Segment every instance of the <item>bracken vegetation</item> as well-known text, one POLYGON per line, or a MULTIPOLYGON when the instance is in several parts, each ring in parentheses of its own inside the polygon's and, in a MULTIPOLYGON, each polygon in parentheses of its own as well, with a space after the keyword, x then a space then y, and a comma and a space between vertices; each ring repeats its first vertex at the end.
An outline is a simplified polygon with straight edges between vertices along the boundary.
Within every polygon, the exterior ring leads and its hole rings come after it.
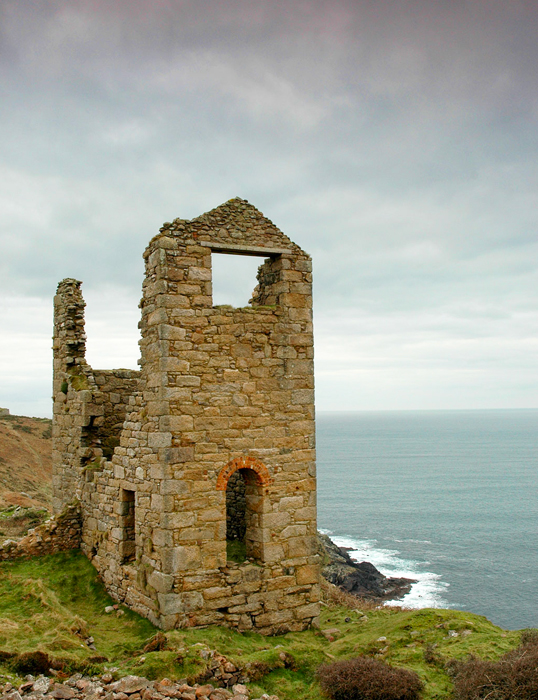
POLYGON ((332 700, 417 700, 423 685, 417 673, 403 668, 395 668, 381 661, 363 656, 323 665, 318 669, 317 676, 323 691, 332 700))
POLYGON ((447 667, 454 680, 455 691, 454 696, 456 700, 536 700, 538 696, 538 634, 534 631, 523 632, 521 644, 517 649, 507 652, 496 662, 484 660, 473 656, 465 661, 449 661, 447 667))

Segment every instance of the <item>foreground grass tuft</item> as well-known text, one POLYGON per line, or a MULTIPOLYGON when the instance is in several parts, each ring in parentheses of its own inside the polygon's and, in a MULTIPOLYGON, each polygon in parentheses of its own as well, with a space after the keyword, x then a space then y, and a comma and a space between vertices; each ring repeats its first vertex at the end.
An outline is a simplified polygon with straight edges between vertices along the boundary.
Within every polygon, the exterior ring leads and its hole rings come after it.
POLYGON ((194 680, 207 674, 208 650, 216 650, 230 660, 247 675, 253 692, 276 694, 283 700, 318 700, 324 696, 315 674, 321 665, 362 655, 416 672, 424 685, 422 699, 449 698, 453 690, 453 683, 446 669, 447 659, 465 660, 471 655, 495 661, 518 646, 521 636, 519 632, 505 632, 480 616, 454 610, 379 608, 340 593, 329 585, 325 585, 320 629, 267 638, 254 633, 241 634, 222 627, 167 632, 157 645, 154 639, 158 630, 148 621, 122 606, 118 612, 105 614, 104 609, 112 603, 92 566, 80 552, 68 552, 51 556, 0 563, 0 682, 16 679, 21 654, 38 651, 47 655, 60 677, 79 669, 91 674, 111 669, 116 676, 134 674, 154 679, 165 677, 194 680), (87 641, 91 636, 95 649, 90 648, 87 641))
POLYGON ((104 608, 112 603, 90 562, 78 551, 30 559, 3 563, 0 568, 0 649, 18 653, 39 650, 53 655, 61 655, 74 661, 81 661, 97 654, 84 641, 92 635, 100 654, 111 658, 127 656, 137 651, 143 641, 154 634, 154 627, 146 620, 126 609, 120 621, 116 616, 104 614, 104 608))

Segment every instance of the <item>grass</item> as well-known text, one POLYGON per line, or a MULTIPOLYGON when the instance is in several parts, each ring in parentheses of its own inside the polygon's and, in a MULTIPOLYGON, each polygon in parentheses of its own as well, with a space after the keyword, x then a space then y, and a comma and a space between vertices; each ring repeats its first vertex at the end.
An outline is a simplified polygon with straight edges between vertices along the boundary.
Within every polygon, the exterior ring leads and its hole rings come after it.
POLYGON ((49 516, 49 513, 46 508, 37 508, 33 507, 29 508, 25 508, 16 505, 12 505, 0 510, 0 520, 5 520, 12 519, 16 520, 25 518, 34 522, 39 523, 49 516))
POLYGON ((239 540, 227 540, 226 546, 227 554, 227 559, 234 562, 239 563, 243 563, 246 559, 246 547, 245 543, 239 540))
POLYGON ((104 614, 104 608, 112 603, 90 562, 78 550, 49 556, 5 562, 0 566, 0 649, 17 653, 39 650, 76 661, 81 661, 95 655, 84 643, 84 639, 91 635, 95 638, 99 654, 112 658, 128 656, 138 650, 142 641, 154 633, 154 628, 148 621, 127 610, 120 620, 114 615, 104 614))
MULTIPOLYGON (((277 694, 281 700, 317 700, 323 696, 314 675, 320 664, 364 654, 416 671, 425 684, 424 700, 450 697, 452 684, 440 660, 466 658, 470 653, 493 660, 519 645, 520 632, 505 632, 483 617, 455 610, 382 608, 360 602, 325 585, 320 629, 267 638, 254 633, 241 634, 223 627, 167 632, 167 649, 144 654, 144 646, 157 631, 147 620, 126 609, 123 615, 105 614, 103 609, 112 603, 89 561, 77 551, 39 558, 0 563, 0 650, 18 653, 39 650, 64 661, 67 671, 73 670, 97 655, 107 657, 107 662, 93 662, 95 673, 113 667, 117 675, 133 674, 156 678, 187 678, 193 682, 207 666, 199 652, 204 649, 216 649, 250 674, 252 695, 277 694), (321 631, 338 627, 333 641, 327 640, 321 631), (83 640, 93 636, 97 651, 90 650, 83 640)), ((15 679, 12 669, 4 662, 0 667, 0 682, 15 679)))

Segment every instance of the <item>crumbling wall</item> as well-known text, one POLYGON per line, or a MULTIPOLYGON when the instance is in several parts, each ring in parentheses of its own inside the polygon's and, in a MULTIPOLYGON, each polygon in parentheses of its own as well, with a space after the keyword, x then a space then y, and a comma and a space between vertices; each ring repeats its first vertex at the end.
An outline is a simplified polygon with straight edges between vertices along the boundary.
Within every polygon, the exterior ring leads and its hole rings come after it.
POLYGON ((82 427, 86 419, 88 405, 91 399, 91 393, 85 354, 86 336, 84 330, 84 309, 85 305, 80 289, 81 282, 73 279, 64 279, 58 286, 57 293, 54 299, 53 374, 53 425, 52 429, 53 497, 53 510, 58 513, 71 501, 79 489, 80 481, 81 439, 82 427))
POLYGON ((81 515, 79 503, 75 503, 65 507, 62 513, 56 515, 37 527, 29 531, 26 536, 17 541, 9 540, 0 545, 0 561, 12 559, 46 555, 68 550, 80 548, 81 538, 81 515))
POLYGON ((81 291, 81 282, 73 279, 66 279, 59 283, 54 302, 55 315, 53 345, 54 356, 53 375, 53 511, 60 512, 74 497, 81 498, 86 470, 99 469, 104 458, 110 458, 119 440, 129 405, 130 398, 137 389, 140 372, 132 370, 93 370, 85 360, 86 338, 84 323, 84 302, 81 291))
POLYGON ((267 258, 260 266, 257 273, 257 284, 253 292, 250 302, 254 306, 266 305, 271 306, 276 305, 278 297, 278 284, 280 277, 280 260, 277 258, 267 258))
POLYGON ((103 407, 103 414, 98 421, 93 420, 93 441, 95 445, 100 447, 105 458, 110 460, 116 446, 120 445, 120 438, 126 416, 129 409, 129 402, 137 388, 140 375, 139 371, 123 369, 115 370, 93 370, 93 375, 100 394, 94 398, 94 402, 103 407))

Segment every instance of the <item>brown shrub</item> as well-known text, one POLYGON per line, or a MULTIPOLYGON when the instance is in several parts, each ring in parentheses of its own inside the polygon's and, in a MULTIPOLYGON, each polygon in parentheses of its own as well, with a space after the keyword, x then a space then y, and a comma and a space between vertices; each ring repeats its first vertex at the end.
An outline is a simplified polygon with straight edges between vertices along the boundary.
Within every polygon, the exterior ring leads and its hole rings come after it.
POLYGON ((295 671, 297 670, 297 665, 295 657, 291 654, 287 652, 281 652, 279 655, 280 660, 284 663, 284 668, 289 669, 295 671))
POLYGON ((444 668, 446 664, 446 659, 436 651, 436 645, 432 644, 428 644, 424 650, 423 655, 424 660, 427 664, 444 668))
POLYGON ((38 651, 23 653, 13 658, 10 663, 11 668, 17 673, 22 675, 27 674, 37 675, 42 674, 47 674, 51 666, 51 661, 49 657, 45 652, 38 651))
POLYGON ((521 646, 538 647, 538 630, 534 629, 530 629, 528 630, 523 630, 521 634, 521 646))
POLYGON ((165 649, 167 645, 167 638, 162 632, 158 632, 157 634, 153 636, 143 648, 143 652, 146 653, 157 651, 161 651, 165 649))
POLYGON ((268 674, 275 669, 265 662, 261 661, 253 661, 255 662, 250 662, 245 665, 244 671, 248 678, 248 682, 256 682, 260 680, 268 674))
POLYGON ((317 677, 325 694, 333 700, 417 700, 423 685, 416 673, 406 669, 392 667, 381 661, 364 656, 322 665, 318 670, 317 677))
POLYGON ((106 657, 101 655, 98 655, 90 657, 85 661, 86 666, 87 665, 97 665, 105 663, 106 663, 110 660, 106 657))
POLYGON ((361 598, 343 590, 322 577, 320 578, 321 590, 321 598, 322 602, 329 606, 334 606, 334 605, 347 607, 351 609, 358 609, 362 611, 367 610, 374 610, 379 608, 382 603, 371 600, 361 598))
POLYGON ((534 632, 523 632, 521 645, 516 649, 506 653, 496 662, 487 661, 474 657, 462 662, 453 661, 446 667, 453 678, 455 690, 455 699, 460 700, 481 700, 487 698, 491 700, 535 700, 538 696, 538 634, 534 632))

